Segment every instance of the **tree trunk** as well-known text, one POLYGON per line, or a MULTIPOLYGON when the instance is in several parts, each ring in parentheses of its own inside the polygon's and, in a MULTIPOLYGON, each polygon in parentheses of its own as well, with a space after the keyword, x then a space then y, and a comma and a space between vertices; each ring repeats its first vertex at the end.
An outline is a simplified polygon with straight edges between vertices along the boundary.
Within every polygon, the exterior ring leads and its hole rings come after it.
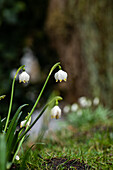
POLYGON ((81 52, 81 41, 79 29, 70 21, 68 17, 67 12, 65 13, 67 1, 65 0, 50 0, 50 4, 48 10, 48 14, 46 26, 47 26, 48 35, 50 36, 52 46, 56 49, 60 60, 64 70, 68 73, 68 80, 66 84, 64 86, 64 83, 59 84, 59 87, 62 92, 64 92, 66 102, 71 103, 76 102, 77 98, 81 96, 85 96, 90 95, 88 82, 88 78, 87 67, 85 61, 85 60, 81 52))

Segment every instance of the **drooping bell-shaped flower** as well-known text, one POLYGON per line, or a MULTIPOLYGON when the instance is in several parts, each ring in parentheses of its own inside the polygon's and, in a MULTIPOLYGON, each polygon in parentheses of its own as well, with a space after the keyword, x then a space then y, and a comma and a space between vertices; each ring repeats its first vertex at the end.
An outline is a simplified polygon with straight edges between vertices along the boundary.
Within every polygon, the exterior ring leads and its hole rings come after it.
POLYGON ((54 106, 51 110, 51 118, 56 118, 57 119, 61 117, 61 108, 60 110, 59 106, 54 106))
POLYGON ((27 74, 24 70, 19 76, 19 82, 22 83, 20 82, 27 83, 28 82, 30 78, 29 74, 27 74))
POLYGON ((25 126, 26 128, 30 125, 31 121, 31 117, 30 117, 27 123, 25 122, 28 120, 25 120, 21 121, 20 125, 20 129, 21 128, 25 126), (26 125, 24 124, 26 123, 26 125))
POLYGON ((65 71, 61 70, 60 69, 57 73, 56 72, 54 76, 56 80, 57 83, 59 79, 60 82, 62 82, 62 80, 66 81, 67 79, 67 73, 65 71))

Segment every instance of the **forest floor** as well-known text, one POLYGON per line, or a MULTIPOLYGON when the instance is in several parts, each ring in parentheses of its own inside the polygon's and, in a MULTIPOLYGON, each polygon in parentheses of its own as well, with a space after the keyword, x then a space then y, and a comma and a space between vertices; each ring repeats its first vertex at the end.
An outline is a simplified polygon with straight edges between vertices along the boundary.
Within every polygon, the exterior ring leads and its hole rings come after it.
MULTIPOLYGON (((44 139, 44 140, 40 142, 38 141, 36 145, 30 150, 26 151, 27 155, 25 159, 26 163, 22 165, 21 164, 21 169, 35 170, 39 169, 40 170, 67 170, 74 169, 78 170, 97 169, 95 170, 107 169, 112 170, 113 168, 113 118, 111 118, 104 121, 98 121, 94 123, 86 123, 85 125, 76 127, 72 125, 68 125, 64 128, 56 132, 52 131, 50 131, 48 137, 44 139)), ((28 144, 31 145, 33 144, 28 144)))

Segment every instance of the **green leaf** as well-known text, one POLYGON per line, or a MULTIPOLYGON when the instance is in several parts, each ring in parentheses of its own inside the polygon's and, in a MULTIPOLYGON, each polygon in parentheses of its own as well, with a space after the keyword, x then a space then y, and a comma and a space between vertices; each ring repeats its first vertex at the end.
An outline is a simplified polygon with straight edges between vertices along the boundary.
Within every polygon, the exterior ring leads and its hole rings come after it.
POLYGON ((35 144, 33 144, 25 153, 22 159, 21 166, 20 165, 20 170, 25 170, 26 166, 26 163, 28 159, 30 154, 29 153, 33 146, 37 145, 35 144))
POLYGON ((0 170, 5 170, 6 168, 6 145, 5 136, 2 134, 0 134, 0 170))
POLYGON ((16 129, 17 124, 19 119, 21 115, 20 112, 22 108, 28 105, 29 104, 25 104, 21 106, 20 106, 16 112, 13 118, 14 119, 12 119, 6 134, 6 141, 8 141, 8 138, 12 136, 10 135, 15 133, 14 132, 16 129))
POLYGON ((2 127, 1 116, 0 117, 0 133, 2 133, 2 127))
POLYGON ((6 95, 2 95, 1 97, 0 95, 0 100, 5 98, 6 95))
POLYGON ((2 133, 2 130, 4 126, 5 120, 6 118, 1 119, 1 115, 0 118, 0 133, 2 133))
POLYGON ((23 112, 20 112, 22 108, 26 106, 28 104, 23 104, 25 105, 20 106, 16 112, 13 118, 14 119, 12 119, 6 134, 7 149, 7 157, 8 161, 12 161, 11 160, 13 156, 12 154, 15 154, 13 153, 12 152, 14 148, 14 146, 18 139, 18 134, 16 132, 16 128, 20 117, 22 113, 23 112))

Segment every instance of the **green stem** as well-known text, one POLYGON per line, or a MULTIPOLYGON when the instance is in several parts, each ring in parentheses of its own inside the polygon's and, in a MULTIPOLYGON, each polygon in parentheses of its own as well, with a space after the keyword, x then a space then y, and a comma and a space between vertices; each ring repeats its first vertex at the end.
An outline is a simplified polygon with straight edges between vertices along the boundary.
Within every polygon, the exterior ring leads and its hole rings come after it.
POLYGON ((44 90, 51 75, 53 71, 56 67, 60 65, 60 62, 59 62, 55 64, 51 69, 47 77, 43 87, 34 105, 32 109, 31 108, 31 112, 30 112, 27 120, 25 124, 26 125, 28 121, 35 109, 39 101, 44 90))
MULTIPOLYGON (((13 161, 11 162, 14 162, 15 158, 19 151, 22 144, 24 140, 25 136, 24 135, 20 142, 18 147, 13 157, 13 161)), ((27 131, 28 126, 26 129, 27 131)), ((22 131, 23 131, 23 130, 22 129, 22 131)))
POLYGON ((13 100, 14 88, 15 81, 18 73, 24 66, 25 68, 25 65, 24 65, 20 67, 17 71, 14 77, 12 85, 11 97, 10 102, 8 113, 8 114, 5 126, 4 131, 5 133, 6 131, 8 124, 10 116, 12 105, 13 100))

